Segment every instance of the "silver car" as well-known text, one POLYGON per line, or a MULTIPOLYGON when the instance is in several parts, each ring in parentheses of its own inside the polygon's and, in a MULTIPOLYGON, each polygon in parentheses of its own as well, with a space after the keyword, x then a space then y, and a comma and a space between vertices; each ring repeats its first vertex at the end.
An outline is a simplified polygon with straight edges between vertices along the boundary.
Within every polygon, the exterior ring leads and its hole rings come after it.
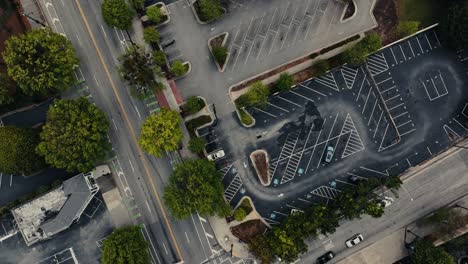
POLYGON ((207 156, 207 160, 214 161, 221 158, 225 156, 225 153, 222 149, 215 152, 211 153, 207 156))
POLYGON ((358 234, 354 236, 346 241, 346 246, 349 248, 354 247, 352 246, 359 244, 362 240, 363 242, 363 236, 360 234, 358 234))

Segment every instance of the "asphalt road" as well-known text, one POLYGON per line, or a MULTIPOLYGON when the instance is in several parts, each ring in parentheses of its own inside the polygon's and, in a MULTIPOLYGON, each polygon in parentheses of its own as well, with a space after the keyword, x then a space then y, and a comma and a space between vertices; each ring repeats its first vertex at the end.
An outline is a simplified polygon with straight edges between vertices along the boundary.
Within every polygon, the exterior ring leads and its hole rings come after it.
POLYGON ((453 201, 465 195, 468 191, 468 174, 466 173, 467 167, 468 150, 459 148, 452 154, 441 160, 405 181, 402 188, 399 192, 399 196, 392 205, 386 208, 384 216, 376 219, 367 216, 357 220, 344 222, 335 233, 329 236, 314 240, 309 243, 309 251, 298 263, 313 263, 317 257, 332 249, 338 256, 330 263, 335 263, 340 260, 387 236, 399 229, 402 228, 433 211, 448 204, 453 201), (345 245, 345 240, 360 232, 365 238, 362 243, 348 250, 345 245))
POLYGON ((106 26, 101 16, 100 1, 86 1, 38 0, 53 30, 66 35, 72 42, 80 59, 79 79, 84 79, 89 88, 92 99, 106 114, 111 124, 109 134, 116 156, 119 186, 129 198, 134 200, 139 210, 132 216, 135 223, 144 224, 149 228, 149 235, 152 239, 152 252, 156 263, 175 263, 183 259, 186 263, 200 263, 213 254, 203 233, 197 229, 195 225, 200 225, 200 220, 174 221, 161 207, 163 187, 172 170, 171 157, 156 159, 141 152, 135 140, 139 133, 139 129, 145 117, 149 115, 148 110, 144 104, 132 98, 124 84, 120 80, 116 69, 118 56, 122 53, 125 46, 130 44, 124 41, 126 35, 122 32, 106 26), (82 18, 78 4, 79 3, 85 19, 82 18))

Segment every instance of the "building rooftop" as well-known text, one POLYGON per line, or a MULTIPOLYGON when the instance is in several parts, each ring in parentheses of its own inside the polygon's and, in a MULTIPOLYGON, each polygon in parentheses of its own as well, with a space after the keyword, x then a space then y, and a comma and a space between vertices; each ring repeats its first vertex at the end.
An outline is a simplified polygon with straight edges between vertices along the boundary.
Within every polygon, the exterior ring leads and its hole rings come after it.
POLYGON ((79 174, 63 182, 61 186, 24 204, 12 209, 12 213, 15 218, 19 229, 22 234, 25 241, 28 246, 41 240, 46 239, 66 229, 76 220, 78 220, 84 210, 99 189, 92 178, 92 173, 86 174, 79 174))

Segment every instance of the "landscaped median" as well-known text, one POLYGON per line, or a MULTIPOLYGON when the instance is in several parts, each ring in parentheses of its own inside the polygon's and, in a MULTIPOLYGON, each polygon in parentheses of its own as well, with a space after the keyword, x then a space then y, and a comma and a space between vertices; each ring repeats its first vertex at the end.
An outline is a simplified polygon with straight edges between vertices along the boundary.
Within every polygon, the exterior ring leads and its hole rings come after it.
POLYGON ((196 0, 190 5, 195 16, 197 21, 201 24, 205 24, 210 23, 220 18, 226 13, 226 9, 222 7, 220 0, 196 0))
POLYGON ((214 58, 218 71, 223 72, 225 70, 230 54, 225 46, 227 40, 229 36, 229 32, 224 32, 222 33, 217 35, 213 37, 208 40, 208 46, 210 51, 214 58))

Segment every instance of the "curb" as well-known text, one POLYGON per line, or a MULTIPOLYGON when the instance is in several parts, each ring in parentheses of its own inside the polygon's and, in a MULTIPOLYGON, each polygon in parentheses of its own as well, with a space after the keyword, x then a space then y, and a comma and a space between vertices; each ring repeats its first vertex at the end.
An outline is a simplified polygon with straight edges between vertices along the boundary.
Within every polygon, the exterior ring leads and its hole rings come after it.
MULTIPOLYGON (((346 4, 346 6, 340 18, 340 23, 345 23, 351 20, 356 16, 357 12, 357 5, 353 2, 356 0, 351 0, 353 5, 354 5, 355 9, 353 14, 349 17, 345 19, 343 19, 346 13, 347 9, 350 4, 348 3, 342 2, 346 4)), ((373 11, 373 6, 372 9, 373 11)))
POLYGON ((259 178, 260 183, 264 186, 267 187, 271 185, 271 176, 267 166, 267 177, 268 179, 266 183, 264 182, 260 176, 260 174, 256 165, 255 164, 253 157, 255 154, 260 153, 265 153, 263 154, 267 157, 266 158, 267 165, 269 165, 270 159, 270 158, 266 150, 262 149, 258 149, 254 151, 249 155, 249 156, 254 168, 258 178, 259 178))
POLYGON ((231 53, 228 50, 226 59, 223 65, 223 67, 221 67, 214 57, 210 43, 212 40, 220 36, 225 34, 227 36, 225 36, 221 45, 223 47, 224 47, 226 43, 229 36, 229 32, 223 32, 221 33, 209 38, 208 41, 208 48, 213 58, 219 72, 224 72, 227 66, 231 53))
POLYGON ((192 65, 191 62, 187 61, 186 61, 181 64, 186 65, 188 64, 189 66, 189 68, 186 73, 178 77, 171 79, 174 81, 178 80, 187 76, 191 73, 192 69, 192 65))

